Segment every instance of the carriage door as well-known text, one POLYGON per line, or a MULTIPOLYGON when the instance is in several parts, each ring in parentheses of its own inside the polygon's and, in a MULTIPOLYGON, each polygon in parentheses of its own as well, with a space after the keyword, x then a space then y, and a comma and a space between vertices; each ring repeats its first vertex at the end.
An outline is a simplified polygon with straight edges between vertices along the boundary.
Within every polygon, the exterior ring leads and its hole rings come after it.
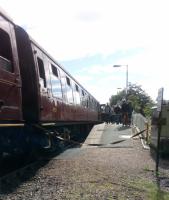
POLYGON ((14 30, 13 26, 8 22, 6 21, 0 16, 0 120, 20 120, 22 119, 21 106, 21 86, 19 68, 15 37, 14 30))
POLYGON ((46 55, 41 52, 38 48, 34 47, 36 54, 35 54, 37 66, 38 76, 39 80, 39 84, 40 108, 40 120, 44 121, 46 122, 51 120, 52 118, 52 108, 51 91, 51 85, 50 80, 49 67, 48 60, 46 57, 46 55))

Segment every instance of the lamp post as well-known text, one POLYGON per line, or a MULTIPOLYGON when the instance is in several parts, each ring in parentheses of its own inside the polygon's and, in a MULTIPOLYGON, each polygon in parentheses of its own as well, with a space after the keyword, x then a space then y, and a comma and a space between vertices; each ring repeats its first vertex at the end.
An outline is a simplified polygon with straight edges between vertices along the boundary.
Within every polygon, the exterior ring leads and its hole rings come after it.
POLYGON ((117 93, 121 90, 123 89, 121 88, 117 88, 117 93))
POLYGON ((128 93, 128 65, 113 65, 113 67, 119 67, 126 66, 126 97, 128 93))

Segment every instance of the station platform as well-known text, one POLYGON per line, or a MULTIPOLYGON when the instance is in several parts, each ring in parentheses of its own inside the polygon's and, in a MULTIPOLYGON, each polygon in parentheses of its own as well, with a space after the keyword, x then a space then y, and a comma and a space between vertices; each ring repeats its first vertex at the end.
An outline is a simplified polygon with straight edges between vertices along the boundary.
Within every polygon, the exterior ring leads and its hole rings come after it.
POLYGON ((83 145, 83 148, 90 147, 95 147, 100 146, 109 147, 113 146, 114 147, 119 147, 123 146, 126 147, 131 145, 132 141, 132 139, 130 139, 132 136, 133 135, 131 127, 114 124, 109 124, 101 123, 103 124, 95 125, 93 128, 86 139, 83 145))
MULTIPOLYGON (((64 175, 66 181, 65 185, 67 186, 66 193, 69 193, 68 199, 96 199, 100 200, 105 199, 129 199, 133 200, 137 199, 148 200, 148 197, 151 191, 147 190, 147 185, 153 185, 154 189, 156 187, 156 183, 154 183, 155 162, 151 156, 149 150, 143 148, 140 138, 138 136, 133 138, 131 137, 136 134, 133 132, 131 127, 120 124, 107 124, 103 123, 94 126, 82 146, 80 147, 69 149, 64 152, 56 158, 58 163, 57 167, 64 175), (139 183, 140 179, 143 184, 141 191, 139 183), (69 183, 70 180, 71 186, 69 183)), ((168 170, 160 168, 160 170, 167 178, 168 170)))

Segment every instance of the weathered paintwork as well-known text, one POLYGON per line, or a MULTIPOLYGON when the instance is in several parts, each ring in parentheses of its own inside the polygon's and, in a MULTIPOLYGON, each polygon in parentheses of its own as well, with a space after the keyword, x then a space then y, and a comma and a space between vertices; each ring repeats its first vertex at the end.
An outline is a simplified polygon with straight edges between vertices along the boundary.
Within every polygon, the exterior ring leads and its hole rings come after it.
POLYGON ((5 15, 0 13, 0 161, 3 157, 4 153, 10 155, 20 155, 43 150, 56 148, 59 142, 59 141, 54 133, 62 135, 64 133, 70 134, 71 137, 79 137, 90 130, 90 129, 94 124, 99 122, 99 117, 98 113, 99 109, 99 104, 93 96, 88 92, 60 65, 43 49, 34 41, 30 37, 25 30, 15 24, 5 15))
MULTIPOLYGON (((17 121, 21 121, 22 119, 22 109, 21 88, 21 84, 19 67, 17 50, 16 43, 14 28, 14 27, 13 23, 9 21, 2 16, 0 15, 0 28, 1 32, 4 32, 9 38, 11 42, 11 46, 10 50, 11 50, 12 59, 9 61, 7 61, 10 66, 12 70, 10 71, 4 69, 2 65, 4 64, 0 61, 0 121, 13 121, 13 120, 17 121)), ((1 61, 5 60, 5 59, 1 54, 1 61)), ((2 45, 0 48, 3 48, 2 45)))
POLYGON ((6 18, 0 15, 0 28, 7 32, 10 38, 12 50, 12 65, 13 69, 12 72, 5 70, 0 65, 0 120, 14 120, 19 121, 23 120, 28 123, 35 122, 41 123, 56 122, 70 122, 94 122, 98 121, 98 103, 71 75, 67 72, 44 50, 34 41, 29 36, 24 30, 6 18))
MULTIPOLYGON (((36 84, 37 84, 39 100, 39 117, 38 121, 45 122, 72 122, 88 122, 86 121, 94 122, 98 121, 98 107, 94 109, 89 108, 89 102, 87 107, 81 104, 82 100, 78 102, 76 99, 75 94, 73 87, 76 84, 83 89, 70 75, 62 68, 42 49, 32 40, 32 50, 34 53, 34 59, 36 71, 37 80, 36 84), (57 68, 58 72, 58 79, 60 83, 61 89, 61 93, 60 97, 55 97, 52 90, 54 82, 52 82, 52 73, 51 64, 57 68), (39 69, 38 61, 39 57, 42 62, 43 60, 43 65, 45 73, 46 80, 42 79, 39 69), (69 87, 69 92, 66 81, 66 77, 70 78, 71 86, 71 90, 69 87), (70 95, 72 95, 73 101, 69 102, 70 95)), ((89 101, 85 96, 85 102, 89 101)), ((94 101, 98 104, 98 103, 95 99, 94 101)), ((86 95, 89 95, 86 91, 86 95)), ((90 98, 92 98, 91 94, 90 98)))

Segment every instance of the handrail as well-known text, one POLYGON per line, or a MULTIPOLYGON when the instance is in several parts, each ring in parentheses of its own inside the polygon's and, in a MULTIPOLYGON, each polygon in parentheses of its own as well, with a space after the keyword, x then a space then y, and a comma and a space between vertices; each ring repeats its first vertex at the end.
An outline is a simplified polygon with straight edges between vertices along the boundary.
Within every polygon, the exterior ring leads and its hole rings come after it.
POLYGON ((139 132, 145 130, 142 134, 142 140, 143 138, 146 145, 149 144, 150 135, 149 133, 150 123, 149 119, 145 118, 144 116, 139 113, 136 113, 132 114, 132 123, 133 131, 135 132, 139 132))

